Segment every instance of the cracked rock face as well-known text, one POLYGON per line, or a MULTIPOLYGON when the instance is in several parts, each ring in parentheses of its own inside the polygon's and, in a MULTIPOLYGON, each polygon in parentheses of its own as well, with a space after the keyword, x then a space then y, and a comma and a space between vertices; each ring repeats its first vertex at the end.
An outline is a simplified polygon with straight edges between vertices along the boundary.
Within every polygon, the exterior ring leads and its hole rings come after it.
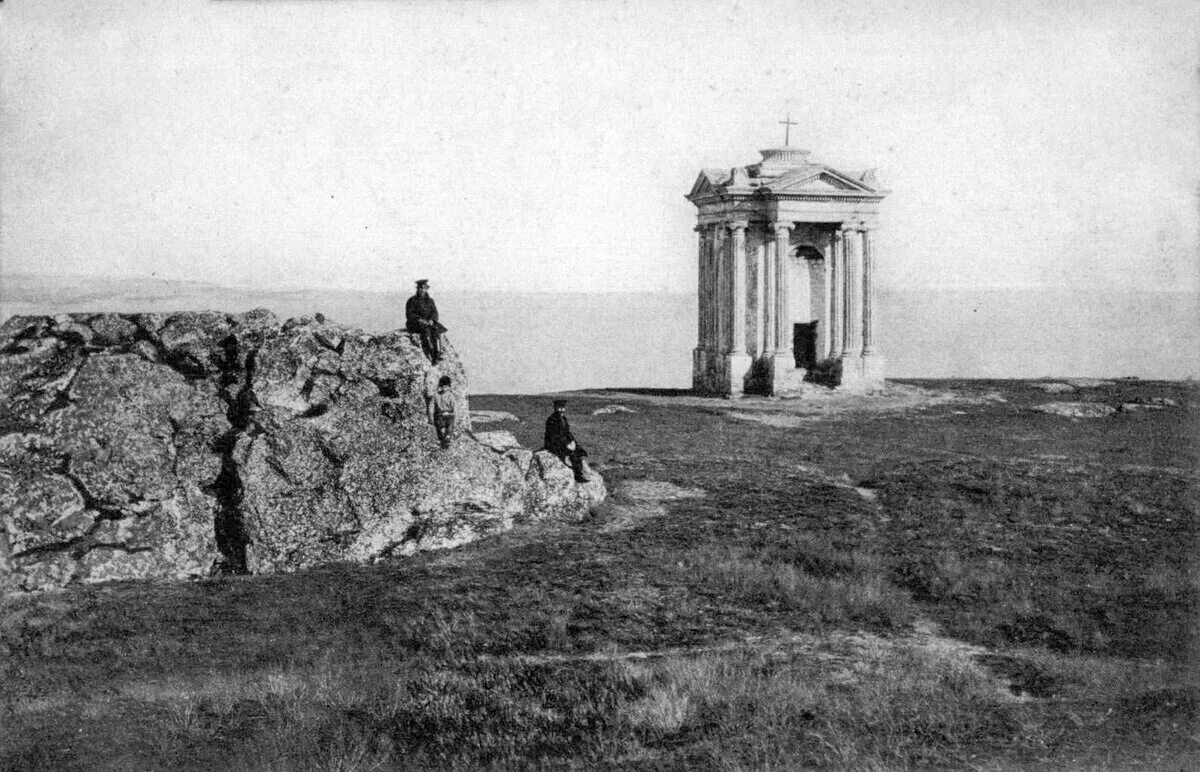
POLYGON ((465 376, 453 348, 435 371, 406 332, 372 335, 307 316, 284 323, 262 310, 246 313, 82 314, 54 317, 15 317, 0 327, 0 591, 42 590, 77 582, 132 578, 179 578, 223 571, 279 572, 336 560, 362 561, 459 544, 532 518, 580 518, 605 496, 603 482, 594 472, 591 483, 576 486, 568 467, 551 455, 493 441, 480 444, 471 435, 465 376), (451 376, 461 421, 452 448, 440 450, 426 414, 426 395, 441 374, 451 376))

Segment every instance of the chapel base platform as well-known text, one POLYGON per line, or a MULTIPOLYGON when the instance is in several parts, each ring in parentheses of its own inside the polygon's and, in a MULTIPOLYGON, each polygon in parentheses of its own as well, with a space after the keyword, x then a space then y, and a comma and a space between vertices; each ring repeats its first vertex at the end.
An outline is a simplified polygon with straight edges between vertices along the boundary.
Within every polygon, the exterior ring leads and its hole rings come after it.
POLYGON ((793 356, 779 353, 756 356, 740 353, 728 353, 698 348, 693 350, 693 390, 697 395, 734 398, 744 395, 798 397, 815 388, 824 387, 851 393, 868 393, 884 387, 885 358, 874 354, 846 356, 820 362, 811 367, 797 367, 793 356))

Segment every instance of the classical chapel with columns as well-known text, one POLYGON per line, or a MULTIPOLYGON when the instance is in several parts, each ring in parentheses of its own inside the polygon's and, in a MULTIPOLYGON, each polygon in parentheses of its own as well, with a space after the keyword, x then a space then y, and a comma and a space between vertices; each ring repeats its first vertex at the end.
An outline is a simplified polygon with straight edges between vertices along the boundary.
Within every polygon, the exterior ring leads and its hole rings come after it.
POLYGON ((760 151, 763 160, 751 166, 703 170, 687 197, 698 208, 699 258, 699 330, 693 362, 693 387, 698 393, 731 396, 747 393, 784 395, 797 392, 806 381, 858 392, 883 385, 883 361, 875 345, 872 230, 876 228, 880 203, 888 192, 877 187, 873 170, 849 174, 810 160, 809 151, 788 147, 760 151))

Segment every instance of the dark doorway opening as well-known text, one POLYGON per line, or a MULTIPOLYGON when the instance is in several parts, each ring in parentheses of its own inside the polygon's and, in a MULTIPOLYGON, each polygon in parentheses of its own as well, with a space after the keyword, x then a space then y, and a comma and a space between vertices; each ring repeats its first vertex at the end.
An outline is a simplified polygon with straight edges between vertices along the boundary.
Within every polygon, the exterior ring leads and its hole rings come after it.
POLYGON ((806 323, 793 323, 793 351, 796 368, 813 368, 816 363, 816 353, 817 327, 819 320, 806 323))

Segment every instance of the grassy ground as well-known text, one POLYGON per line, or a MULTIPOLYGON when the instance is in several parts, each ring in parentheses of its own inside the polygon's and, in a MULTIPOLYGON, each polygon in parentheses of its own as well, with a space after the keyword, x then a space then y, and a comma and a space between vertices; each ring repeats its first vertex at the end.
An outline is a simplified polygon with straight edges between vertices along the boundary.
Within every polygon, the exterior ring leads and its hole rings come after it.
MULTIPOLYGON (((1176 407, 1077 421, 1027 410, 1033 404, 1060 399, 1018 382, 922 383, 955 399, 867 400, 863 405, 704 400, 666 394, 592 393, 572 400, 573 424, 614 493, 600 513, 583 525, 533 527, 444 552, 370 566, 332 566, 288 576, 225 578, 186 584, 125 583, 5 601, 0 619, 0 769, 65 769, 777 768, 1186 769, 1200 764, 1196 626, 1197 423, 1195 391, 1178 384, 1124 382, 1071 397, 1111 403, 1167 396, 1176 407), (611 403, 637 410, 592 416, 591 410, 611 403)), ((473 398, 473 408, 510 411, 523 420, 499 425, 536 448, 547 409, 546 398, 489 396, 473 398)))

